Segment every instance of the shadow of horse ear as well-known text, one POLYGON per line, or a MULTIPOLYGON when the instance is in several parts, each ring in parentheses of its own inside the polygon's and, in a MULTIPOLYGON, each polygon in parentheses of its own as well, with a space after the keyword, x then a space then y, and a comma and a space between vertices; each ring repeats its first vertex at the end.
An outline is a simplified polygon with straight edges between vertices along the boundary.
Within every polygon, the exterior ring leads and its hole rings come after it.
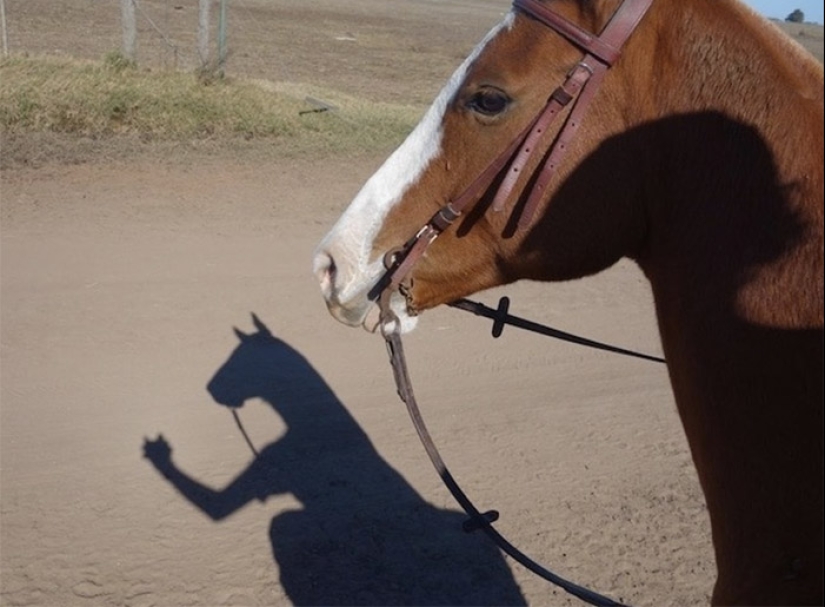
POLYGON ((267 336, 271 337, 273 336, 271 332, 267 326, 261 321, 257 315, 253 312, 251 315, 254 327, 258 330, 258 332, 267 336))
POLYGON ((222 491, 186 491, 184 482, 178 490, 204 511, 228 516, 252 500, 264 500, 271 495, 290 494, 301 503, 301 509, 276 513, 269 530, 273 556, 280 574, 280 584, 295 605, 525 605, 524 599, 501 552, 483 535, 469 535, 460 530, 465 514, 431 506, 375 450, 368 436, 305 357, 274 335, 255 314, 251 317, 257 332, 247 334, 235 328, 240 342, 206 385, 216 402, 235 407, 249 399, 264 400, 278 415, 286 428, 279 439, 258 450, 253 462, 222 491))
MULTIPOLYGON (((254 312, 251 315, 253 324, 257 331, 257 334, 264 337, 275 338, 269 329, 254 312)), ((233 327, 233 331, 240 341, 245 341, 253 337, 255 335, 245 333, 236 327, 233 327)))

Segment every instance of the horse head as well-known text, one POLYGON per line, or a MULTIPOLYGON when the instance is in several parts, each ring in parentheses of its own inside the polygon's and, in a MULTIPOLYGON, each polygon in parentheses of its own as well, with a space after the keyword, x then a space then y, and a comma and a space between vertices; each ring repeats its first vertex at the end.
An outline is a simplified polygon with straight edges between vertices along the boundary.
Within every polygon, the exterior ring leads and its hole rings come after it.
POLYGON ((270 402, 275 402, 274 394, 297 379, 290 374, 295 370, 290 368, 292 349, 273 335, 269 329, 256 315, 252 314, 253 325, 257 331, 250 333, 245 333, 236 327, 234 330, 239 342, 228 358, 207 384, 207 389, 215 402, 233 409, 241 408, 247 400, 262 398, 270 402))
MULTIPOLYGON (((313 265, 331 314, 344 323, 374 329, 377 323, 371 291, 385 273, 384 260, 387 253, 403 245, 440 207, 459 198, 473 198, 454 227, 433 243, 411 272, 411 286, 402 295, 393 296, 391 304, 405 331, 413 327, 418 312, 486 288, 523 278, 560 279, 546 255, 522 253, 527 235, 541 228, 536 223, 518 228, 536 174, 565 123, 566 107, 556 108, 562 116, 525 143, 525 135, 562 84, 568 81, 572 70, 591 70, 582 57, 595 63, 615 59, 593 56, 576 41, 552 31, 532 13, 544 5, 521 1, 481 42, 454 74, 416 128, 366 184, 318 248, 313 265), (496 163, 503 149, 509 162, 514 142, 528 148, 522 166, 499 167, 496 163)), ((635 57, 647 51, 649 37, 634 34, 589 113, 597 115, 584 123, 574 139, 563 143, 567 157, 558 175, 539 198, 536 216, 540 216, 566 173, 601 140, 638 119, 639 111, 628 111, 628 102, 617 98, 632 87, 628 80, 641 77, 635 57)), ((579 32, 601 32, 614 16, 619 2, 565 2, 553 2, 553 13, 579 32)), ((616 217, 622 210, 616 208, 603 216, 616 217)), ((577 221, 593 224, 593 215, 577 221)))

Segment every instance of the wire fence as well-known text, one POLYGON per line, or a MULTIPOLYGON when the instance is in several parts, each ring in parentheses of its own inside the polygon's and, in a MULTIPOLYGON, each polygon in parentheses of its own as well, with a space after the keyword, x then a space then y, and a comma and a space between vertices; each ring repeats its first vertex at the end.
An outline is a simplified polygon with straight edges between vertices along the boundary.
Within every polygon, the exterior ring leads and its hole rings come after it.
MULTIPOLYGON (((510 5, 509 0, 313 0, 106 0, 0 0, 3 51, 11 53, 62 54, 83 59, 99 60, 113 51, 123 51, 123 3, 128 1, 134 8, 135 36, 135 60, 141 67, 187 70, 195 70, 209 62, 217 63, 221 53, 226 72, 274 81, 327 80, 346 89, 347 81, 398 81, 402 68, 406 79, 443 79, 445 70, 456 65, 510 5), (205 28, 200 20, 204 3, 210 8, 210 18, 205 28), (202 34, 207 33, 208 56, 204 56, 202 34), (222 4, 227 18, 220 21, 222 4), (224 42, 222 51, 217 46, 222 38, 224 42), (221 39, 220 22, 225 33, 221 39)), ((822 27, 800 24, 792 33, 816 56, 822 60, 822 27)), ((394 98, 392 87, 383 92, 394 98)))
POLYGON ((170 69, 194 72, 206 64, 219 68, 228 76, 256 79, 279 83, 306 83, 373 100, 421 104, 428 103, 452 71, 509 6, 509 0, 313 0, 93 0, 0 0, 5 6, 9 53, 17 54, 60 55, 97 62, 114 52, 128 54, 124 48, 123 17, 125 4, 132 8, 134 27, 134 60, 141 69, 170 69), (205 29, 201 22, 203 3, 209 6, 209 21, 205 29), (207 35, 208 57, 202 52, 204 31, 207 35), (222 3, 226 19, 220 20, 222 3))
POLYGON ((220 4, 228 4, 227 0, 97 0, 0 0, 0 22, 4 54, 52 54, 67 55, 83 59, 99 59, 109 53, 120 52, 140 65, 150 68, 181 69, 195 69, 218 54, 217 44, 219 31, 220 4), (204 30, 212 47, 207 57, 203 57, 199 49, 199 30, 204 30), (212 20, 204 23, 199 20, 200 7, 205 4, 211 9, 212 20))
MULTIPOLYGON (((240 0, 0 0, 0 25, 4 54, 53 55, 98 61, 113 53, 121 53, 144 69, 195 71, 205 67, 225 71, 229 74, 274 81, 305 81, 308 74, 340 74, 341 70, 326 70, 324 63, 309 58, 325 51, 326 40, 315 40, 293 15, 302 14, 309 5, 290 1, 240 0)), ((329 57, 342 56, 330 47, 329 57)))

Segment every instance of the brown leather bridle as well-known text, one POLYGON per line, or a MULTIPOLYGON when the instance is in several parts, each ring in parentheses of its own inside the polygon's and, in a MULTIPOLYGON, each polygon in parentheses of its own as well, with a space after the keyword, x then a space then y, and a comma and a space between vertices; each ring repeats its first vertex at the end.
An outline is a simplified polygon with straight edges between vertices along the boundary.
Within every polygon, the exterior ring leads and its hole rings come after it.
POLYGON ((547 155, 518 218, 518 229, 526 229, 582 122, 585 114, 597 92, 608 69, 618 60, 622 48, 650 7, 652 0, 624 0, 598 36, 589 33, 537 0, 513 0, 513 8, 546 26, 583 51, 585 55, 568 74, 565 80, 549 97, 543 109, 530 123, 476 178, 459 196, 445 205, 401 247, 388 253, 384 261, 387 271, 370 292, 370 299, 379 300, 382 327, 398 325, 389 307, 389 296, 396 290, 405 291, 403 283, 431 243, 488 190, 499 175, 507 168, 492 203, 492 211, 502 211, 532 158, 539 152, 541 139, 553 121, 570 105, 570 112, 547 155))
POLYGON ((607 71, 619 57, 620 51, 651 5, 652 0, 624 0, 599 36, 592 35, 553 11, 537 0, 514 0, 512 7, 545 25, 585 52, 584 58, 572 69, 563 83, 550 96, 544 108, 520 135, 455 199, 444 206, 402 247, 385 256, 386 273, 370 292, 370 299, 377 299, 380 310, 380 327, 386 341, 397 388, 429 457, 445 485, 470 518, 465 524, 465 531, 482 530, 508 555, 537 575, 592 605, 621 606, 618 602, 567 580, 540 565, 516 548, 492 526, 499 516, 496 511, 481 512, 472 503, 449 472, 425 425, 415 398, 406 364, 398 319, 390 307, 390 297, 397 290, 406 296, 404 281, 429 245, 487 190, 501 173, 509 165, 492 202, 493 211, 503 210, 533 155, 538 153, 540 140, 552 122, 567 105, 573 104, 567 118, 549 151, 518 219, 519 229, 526 229, 544 193, 578 128, 607 71))

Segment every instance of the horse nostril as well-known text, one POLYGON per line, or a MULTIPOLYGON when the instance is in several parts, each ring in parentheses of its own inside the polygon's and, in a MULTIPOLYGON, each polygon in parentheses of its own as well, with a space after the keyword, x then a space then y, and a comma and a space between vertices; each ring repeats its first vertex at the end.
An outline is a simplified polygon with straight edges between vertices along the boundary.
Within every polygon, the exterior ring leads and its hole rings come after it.
POLYGON ((314 262, 314 271, 321 287, 323 293, 330 294, 335 284, 337 269, 335 262, 331 255, 325 252, 321 252, 316 255, 314 262))

